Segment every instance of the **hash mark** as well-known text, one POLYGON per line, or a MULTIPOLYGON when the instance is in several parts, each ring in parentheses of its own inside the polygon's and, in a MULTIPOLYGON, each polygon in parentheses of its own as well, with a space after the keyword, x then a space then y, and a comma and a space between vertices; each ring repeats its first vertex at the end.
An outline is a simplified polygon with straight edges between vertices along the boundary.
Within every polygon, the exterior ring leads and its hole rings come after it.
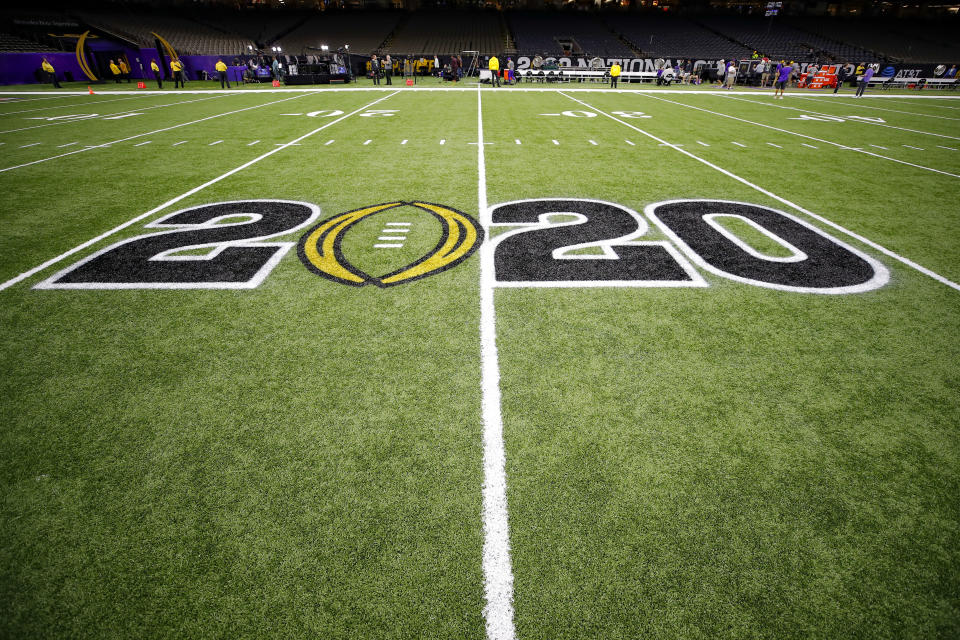
POLYGON ((406 145, 408 141, 407 139, 403 139, 400 144, 402 145, 406 145))
POLYGON ((709 147, 710 145, 704 142, 698 140, 697 143, 705 147, 709 147))
POLYGON ((369 144, 373 141, 369 139, 363 143, 364 146, 369 144))
POLYGON ((35 146, 41 144, 40 142, 36 142, 38 143, 33 143, 21 146, 18 148, 25 148, 35 146))
POLYGON ((778 148, 782 149, 782 146, 778 145, 773 143, 767 142, 768 145, 778 148))
POLYGON ((560 144, 557 139, 553 139, 552 141, 554 145, 558 145, 560 144))
POLYGON ((747 146, 738 142, 732 141, 732 144, 745 148, 747 146))
POLYGON ((61 148, 78 144, 77 142, 72 142, 61 145, 58 145, 58 148, 61 148))
POLYGON ((521 139, 515 139, 515 143, 518 145, 520 145, 522 144, 520 140, 521 139))
POLYGON ((334 139, 330 139, 323 145, 326 146, 327 146, 335 142, 335 140, 334 139))
POLYGON ((445 143, 445 139, 441 139, 439 144, 442 145, 446 144, 445 143))
POLYGON ((626 143, 632 146, 635 146, 635 143, 629 140, 625 140, 626 143))
POLYGON ((802 145, 803 146, 814 149, 817 149, 817 147, 806 143, 801 143, 802 145))
POLYGON ((925 149, 909 145, 902 145, 902 146, 913 149, 918 150, 923 150, 925 149))
POLYGON ((208 146, 213 146, 219 144, 223 142, 223 140, 219 140, 209 144, 208 146))
POLYGON ((883 146, 871 144, 870 146, 881 149, 886 150, 888 148, 883 146))
POLYGON ((390 244, 376 244, 375 243, 374 248, 402 248, 404 244, 398 244, 392 243, 390 244))
POLYGON ((592 145, 597 146, 598 143, 597 142, 593 140, 589 140, 589 141, 592 145))
POLYGON ((149 144, 153 141, 146 141, 133 145, 136 147, 137 147, 145 145, 149 144))
POLYGON ((953 151, 957 151, 957 149, 940 145, 936 145, 940 148, 941 148, 953 151))
POLYGON ((256 140, 252 142, 247 144, 246 146, 252 146, 260 142, 260 140, 256 140))
POLYGON ((184 140, 173 144, 172 146, 177 146, 185 143, 189 141, 184 140))

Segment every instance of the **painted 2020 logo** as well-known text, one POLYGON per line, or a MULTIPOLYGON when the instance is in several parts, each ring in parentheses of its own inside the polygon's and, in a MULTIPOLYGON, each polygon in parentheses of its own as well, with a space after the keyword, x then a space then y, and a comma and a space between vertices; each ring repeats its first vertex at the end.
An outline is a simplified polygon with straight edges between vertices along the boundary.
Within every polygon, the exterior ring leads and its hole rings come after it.
MULTIPOLYGON (((673 200, 647 205, 644 216, 624 206, 599 200, 552 198, 507 202, 490 207, 491 225, 506 230, 489 239, 497 287, 709 287, 698 268, 737 282, 787 291, 834 294, 861 292, 879 288, 889 281, 889 270, 877 260, 790 214, 755 204, 717 200, 673 200), (641 240, 650 230, 648 217, 669 240, 641 240), (767 252, 742 238, 761 238, 767 252)), ((484 230, 473 217, 449 206, 419 201, 396 201, 372 205, 336 215, 316 224, 321 209, 312 203, 280 200, 247 200, 200 205, 172 213, 145 226, 163 230, 117 242, 70 266, 34 286, 41 289, 121 289, 170 288, 245 289, 258 287, 292 247, 297 246, 298 257, 308 270, 332 282, 355 287, 391 287, 435 275, 467 261, 484 240, 484 230), (363 220, 407 206, 439 222, 441 239, 424 255, 382 276, 368 273, 346 259, 342 239, 363 220), (309 227, 298 242, 267 240, 309 227)))

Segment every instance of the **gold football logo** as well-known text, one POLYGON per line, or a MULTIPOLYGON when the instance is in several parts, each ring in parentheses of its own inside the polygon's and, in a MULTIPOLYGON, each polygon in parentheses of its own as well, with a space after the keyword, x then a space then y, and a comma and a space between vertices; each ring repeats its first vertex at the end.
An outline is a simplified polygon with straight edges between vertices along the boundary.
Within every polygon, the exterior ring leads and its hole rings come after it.
POLYGON ((311 229, 302 237, 298 246, 298 255, 305 266, 316 274, 339 283, 358 287, 373 284, 379 287, 389 287, 424 278, 454 267, 469 257, 483 240, 483 231, 478 222, 467 214, 443 205, 423 202, 396 201, 374 205, 336 215, 320 223, 311 229), (402 206, 410 206, 426 211, 439 221, 442 227, 441 238, 432 251, 414 262, 383 276, 372 276, 354 266, 345 258, 341 249, 342 240, 348 230, 361 220, 382 212, 402 206))

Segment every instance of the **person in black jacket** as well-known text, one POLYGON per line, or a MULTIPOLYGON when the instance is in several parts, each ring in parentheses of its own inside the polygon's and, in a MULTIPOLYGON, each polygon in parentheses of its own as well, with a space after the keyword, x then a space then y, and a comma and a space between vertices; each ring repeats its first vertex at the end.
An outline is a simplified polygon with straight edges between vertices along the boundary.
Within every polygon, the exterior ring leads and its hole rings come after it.
POLYGON ((376 54, 373 54, 371 60, 371 68, 373 83, 375 85, 380 85, 380 73, 381 67, 380 62, 376 54))
POLYGON ((835 86, 834 93, 837 93, 840 87, 847 77, 846 63, 839 65, 837 73, 837 81, 835 86))

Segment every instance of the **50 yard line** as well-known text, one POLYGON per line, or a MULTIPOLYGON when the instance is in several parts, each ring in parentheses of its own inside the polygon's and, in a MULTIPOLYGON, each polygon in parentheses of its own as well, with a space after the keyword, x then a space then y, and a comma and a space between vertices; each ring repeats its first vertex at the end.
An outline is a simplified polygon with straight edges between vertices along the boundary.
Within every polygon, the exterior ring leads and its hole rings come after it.
POLYGON ((49 267, 138 222, 145 219, 222 180, 250 166, 339 122, 399 93, 395 91, 315 129, 289 142, 277 147, 186 192, 95 237, 1 284, 0 291, 5 289, 49 267))
POLYGON ((589 104, 560 91, 559 93, 567 98, 591 109, 602 115, 630 128, 687 156, 773 199, 855 239, 887 256, 896 260, 960 292, 960 285, 907 258, 902 256, 863 236, 808 210, 749 181, 709 161, 664 140, 648 132, 626 122, 589 104))
POLYGON ((478 170, 478 212, 486 237, 480 248, 480 301, 481 375, 483 430, 483 457, 484 479, 482 492, 484 537, 482 559, 486 605, 484 612, 488 640, 513 640, 515 636, 513 602, 513 577, 510 551, 504 444, 498 354, 496 342, 494 244, 489 241, 492 218, 487 204, 482 105, 482 95, 479 84, 477 90, 478 124, 477 156, 478 170))

